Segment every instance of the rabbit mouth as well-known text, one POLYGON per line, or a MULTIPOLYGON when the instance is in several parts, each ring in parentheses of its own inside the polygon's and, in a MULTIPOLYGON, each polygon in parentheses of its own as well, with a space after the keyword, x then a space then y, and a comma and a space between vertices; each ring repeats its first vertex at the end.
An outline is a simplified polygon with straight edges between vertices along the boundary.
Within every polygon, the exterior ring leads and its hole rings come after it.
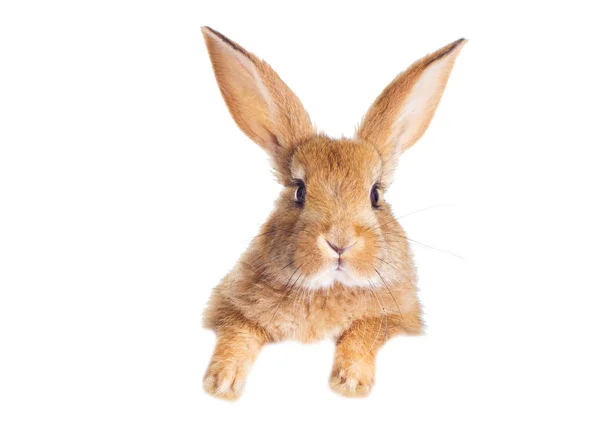
POLYGON ((342 259, 340 260, 336 260, 327 265, 319 272, 311 277, 306 277, 302 284, 304 288, 316 290, 330 287, 337 283, 345 285, 349 287, 361 287, 369 285, 369 278, 361 275, 353 268, 348 259, 342 259))
POLYGON ((316 249, 308 230, 304 230, 306 237, 300 239, 302 248, 294 250, 298 257, 294 265, 299 268, 298 272, 295 277, 300 279, 295 286, 310 289, 321 289, 330 287, 336 283, 351 287, 362 287, 369 286, 370 281, 377 276, 373 270, 376 266, 375 259, 377 252, 376 244, 373 239, 363 233, 359 236, 354 234, 338 233, 327 232, 316 235, 316 249))

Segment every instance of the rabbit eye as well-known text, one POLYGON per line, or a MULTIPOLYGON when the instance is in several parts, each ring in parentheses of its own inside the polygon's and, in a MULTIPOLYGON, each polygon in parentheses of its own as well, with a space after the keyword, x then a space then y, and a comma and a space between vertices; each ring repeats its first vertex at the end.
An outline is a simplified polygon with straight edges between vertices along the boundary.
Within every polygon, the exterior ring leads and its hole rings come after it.
POLYGON ((380 199, 379 188, 380 188, 378 184, 374 184, 372 188, 370 194, 371 203, 373 208, 379 208, 379 203, 380 199))
POLYGON ((299 180, 295 180, 296 188, 295 195, 294 199, 296 204, 301 206, 304 204, 306 197, 306 187, 303 181, 299 180))

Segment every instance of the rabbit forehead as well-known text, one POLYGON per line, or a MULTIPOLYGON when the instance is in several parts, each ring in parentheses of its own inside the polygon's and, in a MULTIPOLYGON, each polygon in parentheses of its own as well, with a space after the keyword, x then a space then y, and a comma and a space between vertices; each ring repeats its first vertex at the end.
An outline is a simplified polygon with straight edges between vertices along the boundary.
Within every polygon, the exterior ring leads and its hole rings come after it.
POLYGON ((324 137, 315 137, 299 145, 291 159, 290 171, 293 178, 303 180, 307 183, 328 183, 363 186, 370 186, 378 181, 381 175, 382 163, 379 153, 372 145, 362 141, 346 139, 334 140, 324 137))

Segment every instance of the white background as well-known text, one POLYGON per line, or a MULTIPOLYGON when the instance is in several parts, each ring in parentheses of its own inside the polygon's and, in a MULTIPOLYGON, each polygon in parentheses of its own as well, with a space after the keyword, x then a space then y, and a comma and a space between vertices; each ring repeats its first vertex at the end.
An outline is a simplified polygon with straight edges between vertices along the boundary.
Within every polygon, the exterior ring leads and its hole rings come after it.
POLYGON ((345 420, 466 421, 599 420, 599 216, 598 45, 597 12, 572 0, 563 9, 548 3, 428 2, 259 2, 118 1, 92 2, 2 1, 0 16, 0 421, 121 421, 345 420), (279 190, 269 169, 266 155, 237 129, 220 98, 200 32, 201 25, 210 25, 270 62, 301 99, 317 125, 332 136, 350 135, 368 106, 391 79, 414 60, 458 38, 468 37, 429 132, 401 159, 396 181, 387 197, 398 216, 432 206, 438 206, 400 219, 411 238, 448 252, 414 246, 428 330, 424 337, 394 339, 379 353, 377 383, 369 399, 353 400, 333 395, 327 384, 334 349, 330 342, 308 345, 285 343, 265 347, 252 371, 243 397, 233 405, 205 395, 200 384, 214 344, 214 333, 201 329, 201 313, 212 288, 231 267, 265 219, 279 190))

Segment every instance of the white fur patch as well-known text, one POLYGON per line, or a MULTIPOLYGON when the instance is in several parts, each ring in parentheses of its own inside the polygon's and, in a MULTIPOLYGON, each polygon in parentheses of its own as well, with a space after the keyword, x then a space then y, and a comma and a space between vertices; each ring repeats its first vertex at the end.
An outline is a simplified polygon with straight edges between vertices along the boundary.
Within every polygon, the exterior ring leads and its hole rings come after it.
POLYGON ((330 287, 335 283, 339 283, 351 287, 363 287, 376 286, 379 284, 377 279, 372 277, 368 278, 355 275, 347 269, 337 270, 335 265, 313 277, 303 280, 302 287, 309 289, 316 290, 330 287))
POLYGON ((292 165, 291 172, 292 178, 295 179, 304 180, 305 176, 305 169, 300 165, 294 162, 292 165))
POLYGON ((445 60, 439 60, 428 67, 423 73, 410 91, 392 128, 391 137, 397 140, 390 139, 392 144, 396 144, 396 148, 401 152, 408 144, 410 145, 413 139, 421 129, 423 123, 423 119, 430 114, 430 108, 435 106, 437 97, 441 95, 443 83, 446 81, 442 74, 447 71, 447 65, 445 60))

